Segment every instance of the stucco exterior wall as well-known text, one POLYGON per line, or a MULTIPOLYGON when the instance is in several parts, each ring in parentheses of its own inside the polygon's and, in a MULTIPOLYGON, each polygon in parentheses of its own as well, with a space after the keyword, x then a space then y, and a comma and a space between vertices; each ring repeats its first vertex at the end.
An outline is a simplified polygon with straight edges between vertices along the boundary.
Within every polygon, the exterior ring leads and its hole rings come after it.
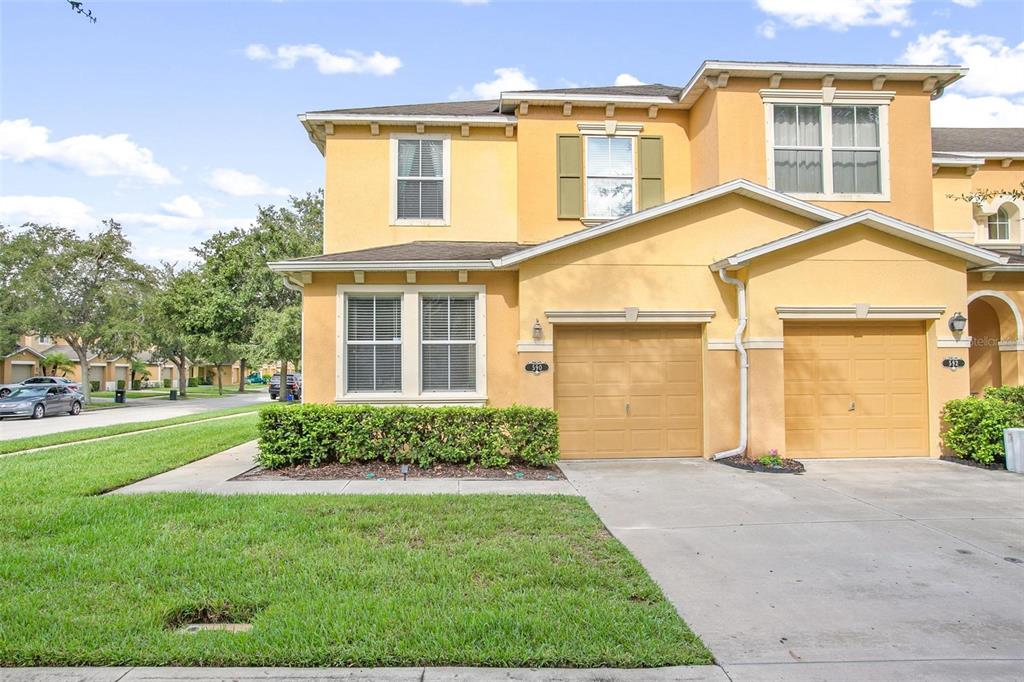
POLYGON ((391 225, 391 134, 396 133, 415 135, 415 127, 381 127, 379 135, 373 137, 368 126, 337 126, 326 142, 326 153, 324 253, 331 253, 422 240, 517 241, 517 150, 515 137, 507 138, 504 128, 471 127, 469 137, 462 137, 460 127, 427 129, 426 134, 444 134, 451 137, 451 207, 450 224, 446 226, 391 225))
MULTIPOLYGON (((954 198, 983 190, 997 191, 1019 189, 1024 179, 1024 161, 1013 161, 1005 168, 1000 160, 991 160, 969 173, 966 168, 948 167, 939 168, 933 177, 932 188, 935 219, 935 229, 971 243, 987 243, 987 216, 972 203, 954 198)), ((1024 211, 1024 201, 1017 201, 1017 215, 1011 217, 1011 242, 1017 244, 1024 242, 1024 230, 1019 223, 1024 211)), ((997 207, 1003 202, 993 201, 991 207, 997 207)))
MULTIPOLYGON (((561 134, 579 134, 578 122, 605 122, 604 107, 574 107, 571 116, 563 116, 561 107, 540 107, 530 106, 527 115, 518 117, 518 192, 519 240, 524 243, 536 243, 583 228, 579 219, 559 219, 557 212, 557 176, 556 135, 561 134)), ((637 123, 643 126, 641 135, 662 136, 664 155, 664 196, 667 201, 691 193, 690 145, 687 132, 688 112, 675 110, 660 110, 654 119, 649 118, 647 109, 627 108, 616 108, 612 119, 619 123, 637 123)))

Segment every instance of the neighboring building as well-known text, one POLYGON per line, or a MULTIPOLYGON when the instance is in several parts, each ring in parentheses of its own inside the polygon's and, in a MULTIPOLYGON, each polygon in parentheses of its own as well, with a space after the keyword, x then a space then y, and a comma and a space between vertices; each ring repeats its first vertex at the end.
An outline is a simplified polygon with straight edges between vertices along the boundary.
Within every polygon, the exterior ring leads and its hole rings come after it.
POLYGON ((979 188, 1010 189, 1024 180, 1022 131, 943 131, 930 128, 930 101, 967 72, 961 67, 719 62, 705 62, 683 87, 656 85, 505 92, 498 101, 452 102, 310 112, 299 117, 326 162, 324 255, 270 265, 303 293, 304 400, 315 402, 550 406, 559 410, 563 457, 707 456, 738 446, 744 422, 751 455, 776 450, 797 457, 938 455, 942 403, 995 383, 1019 384, 1024 367, 1020 310, 1024 286, 1020 201, 995 201, 977 207, 945 197, 979 188), (971 349, 971 334, 995 339, 982 353, 971 349))

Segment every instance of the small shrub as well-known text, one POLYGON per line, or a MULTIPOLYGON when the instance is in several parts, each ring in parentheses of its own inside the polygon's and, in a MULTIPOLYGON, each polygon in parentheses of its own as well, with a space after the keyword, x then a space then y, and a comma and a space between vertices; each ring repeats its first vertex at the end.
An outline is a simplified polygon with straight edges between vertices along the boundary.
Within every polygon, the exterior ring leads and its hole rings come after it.
POLYGON ((276 468, 301 463, 315 466, 328 461, 345 462, 379 460, 395 463, 409 463, 425 468, 439 462, 503 468, 513 462, 539 466, 548 465, 558 460, 558 436, 557 413, 548 409, 516 406, 504 408, 478 407, 386 407, 304 404, 297 406, 272 406, 261 410, 259 426, 259 463, 265 467, 276 468))
POLYGON ((98 381, 91 381, 89 382, 91 391, 96 392, 100 390, 100 382, 98 381))
POLYGON ((987 399, 995 399, 1010 403, 1016 404, 1024 407, 1024 386, 1003 386, 999 387, 990 387, 985 390, 984 397, 987 399))
POLYGON ((170 388, 172 384, 171 379, 164 379, 163 378, 162 383, 163 388, 170 388))
POLYGON ((116 383, 116 389, 121 390, 125 388, 125 381, 123 380, 117 380, 116 383))
POLYGON ((190 377, 187 381, 187 387, 195 387, 199 384, 198 383, 197 379, 194 377, 190 377))
POLYGON ((771 454, 767 455, 764 455, 758 458, 757 462, 763 466, 770 467, 781 467, 783 464, 782 458, 776 454, 771 454))
POLYGON ((142 386, 142 384, 141 380, 135 380, 131 382, 131 389, 134 391, 140 390, 142 386))
POLYGON ((1024 426, 1024 404, 1006 401, 989 396, 988 391, 985 398, 972 397, 952 400, 945 404, 942 415, 946 427, 942 437, 943 444, 960 458, 968 458, 981 463, 988 464, 996 460, 1005 458, 1003 430, 1007 428, 1019 428, 1024 426))

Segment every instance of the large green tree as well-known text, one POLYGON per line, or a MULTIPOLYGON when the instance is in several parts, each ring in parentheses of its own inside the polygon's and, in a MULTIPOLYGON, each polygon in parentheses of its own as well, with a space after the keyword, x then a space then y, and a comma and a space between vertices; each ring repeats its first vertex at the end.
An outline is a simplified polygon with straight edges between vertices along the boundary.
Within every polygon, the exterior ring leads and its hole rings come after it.
MULTIPOLYGON (((254 226, 247 229, 238 228, 218 233, 193 250, 202 259, 198 272, 207 289, 208 297, 204 303, 206 332, 202 336, 219 354, 233 349, 241 365, 238 391, 244 391, 246 363, 254 352, 265 358, 264 349, 254 350, 254 342, 258 333, 262 343, 274 335, 261 332, 257 327, 271 323, 266 311, 280 312, 301 303, 300 294, 283 286, 281 278, 266 267, 267 262, 313 255, 321 253, 323 233, 323 191, 319 190, 300 197, 291 197, 287 206, 260 206, 254 226)), ((279 360, 296 359, 296 355, 276 356, 279 360)), ((281 337, 287 337, 290 330, 280 330, 281 337)))
POLYGON ((147 296, 144 306, 146 317, 145 329, 147 342, 156 356, 171 361, 178 370, 178 390, 183 397, 187 395, 189 359, 198 357, 202 349, 200 341, 191 331, 201 325, 193 317, 203 298, 203 284, 196 272, 188 270, 177 273, 171 265, 164 265, 156 274, 156 285, 147 296))
POLYGON ((20 335, 26 331, 24 319, 24 306, 21 300, 23 293, 19 285, 26 261, 32 252, 23 240, 16 240, 15 234, 7 227, 0 225, 0 358, 14 351, 20 335))
POLYGON ((70 229, 49 225, 27 224, 12 239, 12 246, 22 259, 22 267, 17 284, 21 291, 25 328, 44 335, 61 337, 73 350, 83 371, 82 389, 88 401, 91 388, 87 378, 88 359, 92 351, 108 352, 119 345, 119 337, 125 328, 140 319, 140 304, 152 281, 150 271, 130 257, 131 245, 116 222, 107 220, 99 231, 82 238, 70 229))

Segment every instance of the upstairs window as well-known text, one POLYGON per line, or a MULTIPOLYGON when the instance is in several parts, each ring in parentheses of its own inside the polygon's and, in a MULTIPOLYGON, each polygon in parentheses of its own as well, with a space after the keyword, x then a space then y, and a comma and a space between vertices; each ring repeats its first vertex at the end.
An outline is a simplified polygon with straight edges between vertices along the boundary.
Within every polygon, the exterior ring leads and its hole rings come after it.
POLYGON ((615 218, 634 212, 634 137, 592 136, 585 137, 586 143, 585 163, 586 173, 586 213, 589 218, 615 218))
POLYGON ((888 102, 892 93, 834 93, 835 102, 827 102, 813 91, 761 91, 766 105, 769 185, 779 191, 816 199, 884 201, 889 198, 887 135, 888 102))
POLYGON ((781 192, 820 193, 823 187, 822 161, 823 153, 821 123, 821 107, 810 105, 775 105, 774 110, 774 144, 775 188, 781 192))
POLYGON ((1009 213, 1005 207, 1000 207, 995 214, 989 216, 987 220, 988 234, 988 239, 994 241, 1005 241, 1010 239, 1010 222, 1009 213))
POLYGON ((881 156, 878 114, 878 106, 832 106, 832 147, 834 192, 846 194, 880 194, 880 160, 881 156))
POLYGON ((445 136, 418 135, 414 137, 393 138, 393 190, 392 224, 437 225, 448 224, 449 186, 449 139, 445 136))
POLYGON ((400 392, 402 388, 402 341, 401 296, 364 296, 350 295, 347 299, 346 339, 347 355, 347 374, 346 391, 351 392, 400 392))

